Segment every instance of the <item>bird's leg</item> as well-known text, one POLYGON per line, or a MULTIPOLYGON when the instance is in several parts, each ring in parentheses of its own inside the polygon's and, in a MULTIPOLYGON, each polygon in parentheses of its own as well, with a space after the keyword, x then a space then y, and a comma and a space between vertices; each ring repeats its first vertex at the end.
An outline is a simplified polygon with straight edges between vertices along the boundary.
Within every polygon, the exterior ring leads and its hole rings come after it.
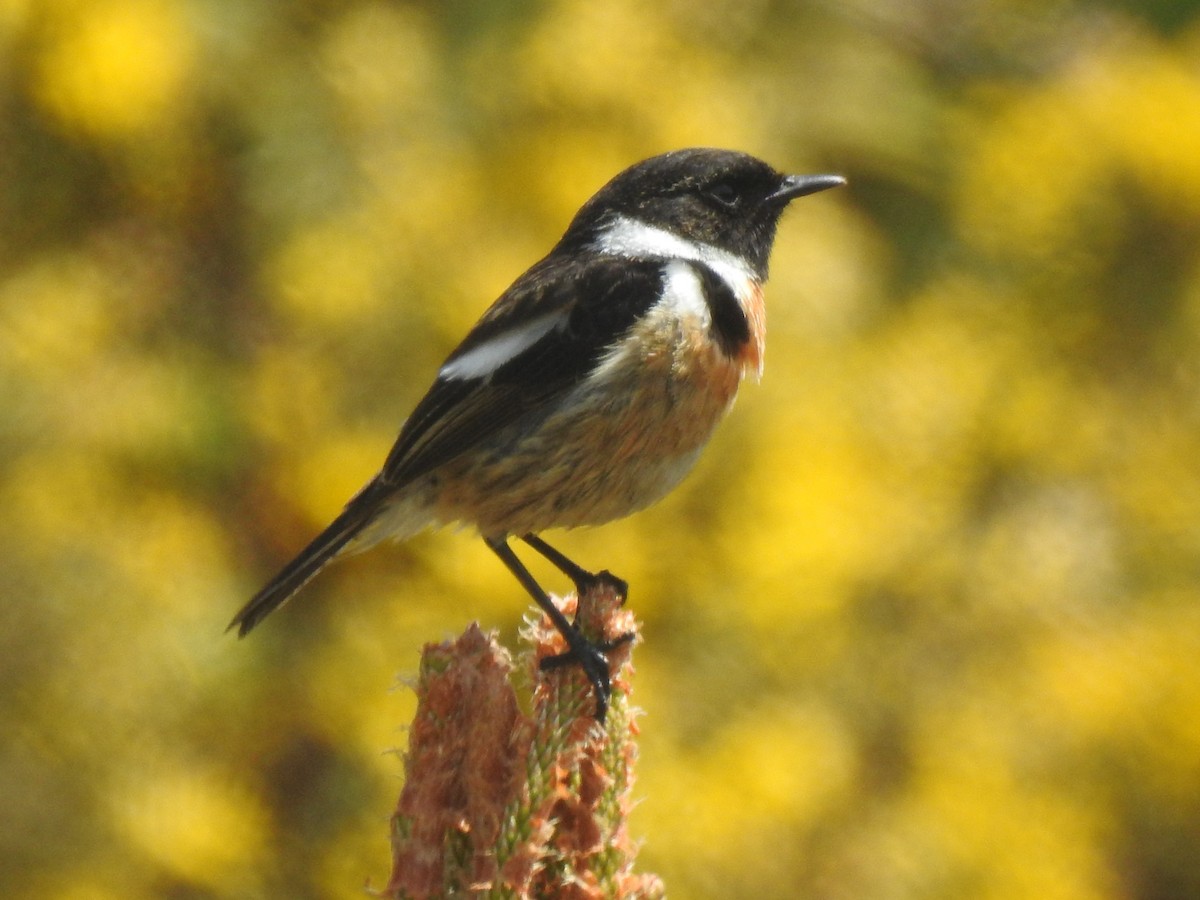
POLYGON ((573 582, 579 596, 597 584, 606 584, 612 587, 624 601, 628 594, 628 583, 607 570, 593 573, 586 570, 536 535, 529 533, 522 536, 522 540, 556 567, 573 582))
POLYGON ((570 663, 578 663, 593 688, 596 698, 595 718, 602 724, 605 720, 611 689, 609 666, 605 653, 615 645, 598 644, 588 640, 574 624, 558 609, 504 539, 484 538, 486 542, 542 609, 565 640, 569 649, 565 653, 541 660, 541 669, 546 670, 570 663))
MULTIPOLYGON (((561 552, 534 534, 524 534, 522 540, 567 576, 575 585, 577 597, 581 598, 589 589, 598 585, 606 585, 614 589, 624 603, 628 593, 628 583, 606 570, 594 573, 584 569, 561 552)), ((545 670, 568 664, 574 661, 573 651, 542 659, 541 666, 545 670)), ((606 653, 631 640, 635 636, 630 632, 619 636, 614 639, 593 644, 601 651, 606 653)), ((578 620, 578 608, 575 619, 578 620)))

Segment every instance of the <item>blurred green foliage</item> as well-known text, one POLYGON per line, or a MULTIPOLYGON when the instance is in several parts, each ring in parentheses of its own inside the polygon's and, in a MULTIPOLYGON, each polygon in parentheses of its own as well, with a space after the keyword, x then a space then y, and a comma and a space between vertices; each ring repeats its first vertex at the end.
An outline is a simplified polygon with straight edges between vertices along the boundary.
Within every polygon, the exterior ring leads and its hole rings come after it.
POLYGON ((552 244, 576 207, 618 168, 664 149, 702 143, 749 150, 790 171, 841 171, 851 187, 797 204, 784 220, 774 258, 765 382, 748 387, 693 478, 658 508, 622 523, 557 537, 571 556, 628 577, 646 635, 636 691, 646 712, 634 829, 646 842, 640 859, 678 897, 1174 899, 1200 895, 1200 3, 1001 0, 819 3, 746 0, 266 3, 262 0, 0 0, 0 777, 0 894, 45 898, 356 897, 388 872, 387 815, 394 802, 411 692, 389 688, 415 671, 420 644, 459 633, 473 617, 512 636, 527 601, 480 542, 447 532, 339 564, 245 643, 221 633, 232 612, 374 472, 442 357, 490 300, 552 244))

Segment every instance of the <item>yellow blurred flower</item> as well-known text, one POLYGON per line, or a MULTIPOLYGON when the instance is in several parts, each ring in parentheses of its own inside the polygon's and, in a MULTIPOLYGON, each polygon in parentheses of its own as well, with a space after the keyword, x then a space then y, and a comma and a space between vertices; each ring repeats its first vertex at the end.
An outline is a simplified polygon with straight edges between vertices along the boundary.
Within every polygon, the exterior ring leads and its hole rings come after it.
POLYGON ((252 864, 263 851, 265 821, 255 801, 214 774, 205 772, 183 761, 179 761, 168 770, 139 772, 135 783, 112 795, 114 819, 130 840, 152 859, 179 877, 198 884, 218 885, 228 881, 232 870, 252 864))
POLYGON ((38 68, 38 96, 47 109, 67 125, 99 136, 122 137, 138 133, 176 114, 191 69, 196 50, 180 4, 169 0, 96 0, 59 7, 51 39, 42 54, 38 68))

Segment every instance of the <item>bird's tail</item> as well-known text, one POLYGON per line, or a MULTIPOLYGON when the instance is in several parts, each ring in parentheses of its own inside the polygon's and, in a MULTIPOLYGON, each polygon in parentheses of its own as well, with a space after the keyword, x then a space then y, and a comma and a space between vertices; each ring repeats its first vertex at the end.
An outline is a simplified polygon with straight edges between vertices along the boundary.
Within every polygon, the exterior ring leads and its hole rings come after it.
POLYGON ((237 628, 239 637, 244 636, 269 614, 295 594, 337 555, 369 524, 379 510, 380 498, 373 482, 352 499, 340 515, 268 583, 246 603, 233 619, 226 630, 237 628))

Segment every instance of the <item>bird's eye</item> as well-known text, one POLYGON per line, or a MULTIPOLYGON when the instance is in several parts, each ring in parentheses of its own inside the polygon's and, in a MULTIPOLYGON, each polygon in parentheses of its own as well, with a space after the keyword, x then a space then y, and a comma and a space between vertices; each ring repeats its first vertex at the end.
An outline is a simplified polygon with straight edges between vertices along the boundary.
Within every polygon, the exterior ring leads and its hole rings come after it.
POLYGON ((729 208, 736 207, 739 198, 737 192, 729 183, 719 183, 710 188, 709 193, 710 197, 722 206, 729 208))

